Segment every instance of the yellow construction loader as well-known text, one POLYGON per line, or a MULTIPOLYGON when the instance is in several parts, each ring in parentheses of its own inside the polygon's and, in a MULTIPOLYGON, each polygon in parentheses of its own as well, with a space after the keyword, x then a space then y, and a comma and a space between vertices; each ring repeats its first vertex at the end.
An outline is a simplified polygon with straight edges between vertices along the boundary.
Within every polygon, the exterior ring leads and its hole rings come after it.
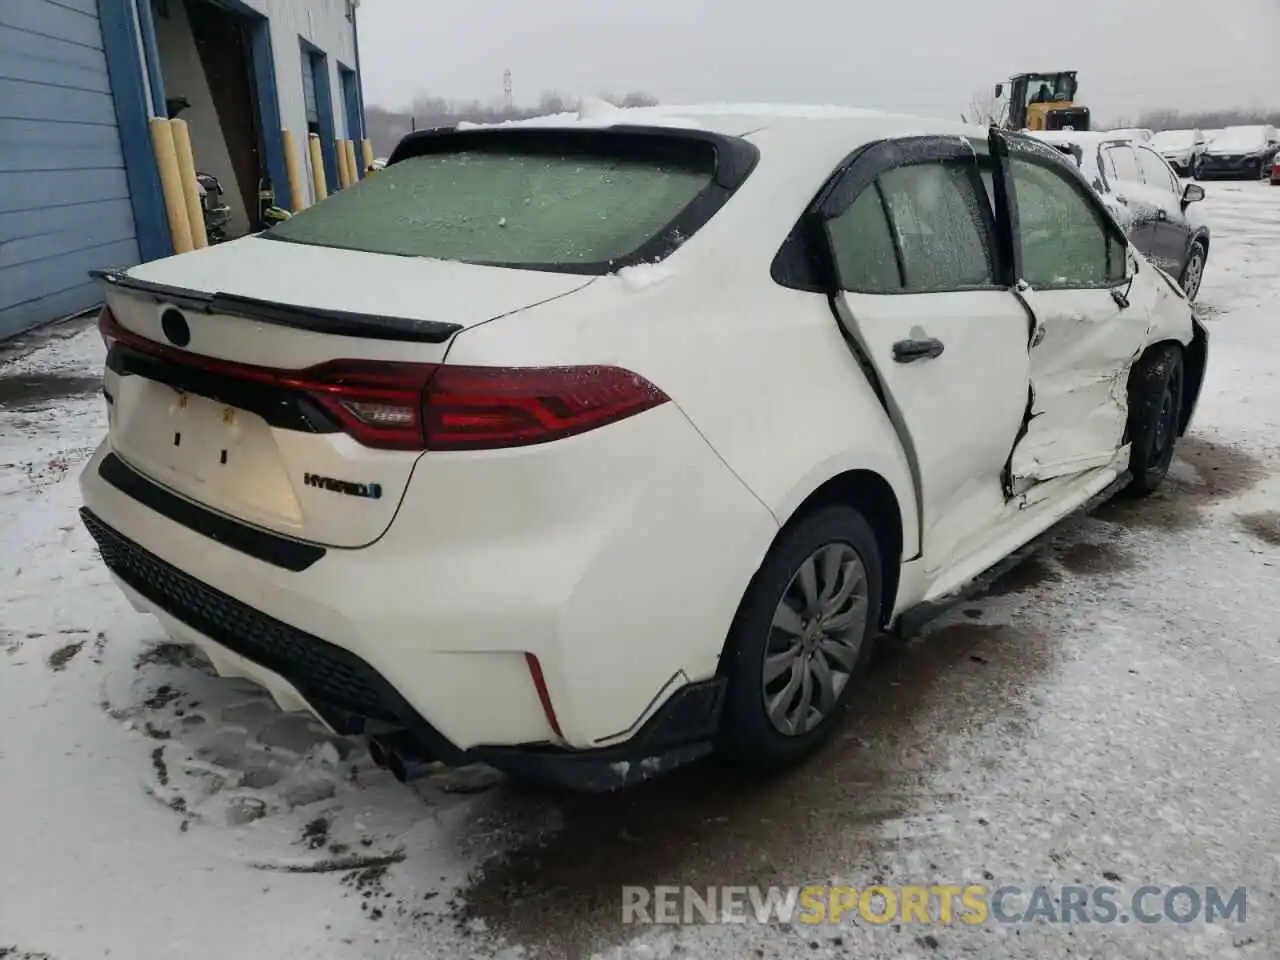
MULTIPOLYGON (((1089 130, 1090 108, 1076 103, 1077 71, 1063 71, 1054 73, 1025 73, 1014 76, 1008 83, 1008 98, 1000 113, 1000 126, 1012 130, 1089 130)), ((1006 84, 996 85, 995 94, 998 102, 1005 103, 1006 84)))

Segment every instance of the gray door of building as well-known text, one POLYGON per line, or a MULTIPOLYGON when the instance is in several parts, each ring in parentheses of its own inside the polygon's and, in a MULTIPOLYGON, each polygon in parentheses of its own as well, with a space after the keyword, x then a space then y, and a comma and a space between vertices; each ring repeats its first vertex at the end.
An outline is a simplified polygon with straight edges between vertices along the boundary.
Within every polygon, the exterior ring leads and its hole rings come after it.
POLYGON ((140 261, 134 220, 104 50, 97 0, 0 0, 0 339, 45 322, 92 307, 100 296, 86 274, 90 269, 134 264, 140 261))

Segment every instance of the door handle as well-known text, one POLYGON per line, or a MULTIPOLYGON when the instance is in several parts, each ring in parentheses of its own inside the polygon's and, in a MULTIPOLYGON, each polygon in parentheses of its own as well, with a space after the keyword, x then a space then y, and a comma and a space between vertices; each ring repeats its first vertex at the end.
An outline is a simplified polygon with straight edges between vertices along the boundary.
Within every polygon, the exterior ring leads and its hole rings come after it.
POLYGON ((902 340, 893 344, 893 359, 899 363, 908 363, 927 358, 931 359, 940 356, 944 351, 944 344, 936 338, 923 338, 902 340))

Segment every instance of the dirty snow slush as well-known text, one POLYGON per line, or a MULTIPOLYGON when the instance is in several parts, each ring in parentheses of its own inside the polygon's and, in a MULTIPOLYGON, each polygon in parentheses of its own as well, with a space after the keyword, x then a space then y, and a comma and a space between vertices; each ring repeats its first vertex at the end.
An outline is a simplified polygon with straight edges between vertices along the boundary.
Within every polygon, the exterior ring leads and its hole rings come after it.
POLYGON ((102 361, 100 341, 89 329, 36 339, 32 351, 0 360, 0 802, 5 822, 0 889, 0 956, 221 958, 642 957, 1280 956, 1277 790, 1280 786, 1280 597, 1275 587, 1280 569, 1280 332, 1272 307, 1280 295, 1280 193, 1255 184, 1213 184, 1208 191, 1215 247, 1201 296, 1214 354, 1193 434, 1182 444, 1168 486, 1147 502, 1118 500, 1058 528, 1045 548, 906 646, 880 657, 841 734, 811 763, 765 782, 744 782, 714 768, 695 769, 618 796, 586 797, 515 790, 483 769, 438 772, 406 789, 372 766, 362 743, 332 736, 305 717, 280 714, 268 695, 244 681, 216 678, 197 654, 168 642, 156 622, 127 608, 77 522, 74 475, 106 427, 93 382, 102 361), (898 925, 622 927, 622 885, 939 884, 1102 884, 1115 876, 1123 887, 1212 883, 1249 892, 1245 923, 1128 925, 898 925))

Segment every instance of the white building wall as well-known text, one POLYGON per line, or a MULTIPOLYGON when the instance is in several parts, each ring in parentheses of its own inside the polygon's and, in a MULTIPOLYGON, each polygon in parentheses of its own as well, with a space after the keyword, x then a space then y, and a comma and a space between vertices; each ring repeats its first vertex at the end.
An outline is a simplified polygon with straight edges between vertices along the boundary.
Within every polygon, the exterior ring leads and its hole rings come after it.
POLYGON ((302 75, 303 60, 299 38, 303 38, 327 55, 330 92, 336 137, 344 138, 348 129, 339 66, 356 70, 354 24, 347 18, 348 0, 244 0, 269 18, 282 126, 292 131, 301 169, 307 182, 304 186, 308 202, 314 202, 307 145, 307 130, 302 75))

